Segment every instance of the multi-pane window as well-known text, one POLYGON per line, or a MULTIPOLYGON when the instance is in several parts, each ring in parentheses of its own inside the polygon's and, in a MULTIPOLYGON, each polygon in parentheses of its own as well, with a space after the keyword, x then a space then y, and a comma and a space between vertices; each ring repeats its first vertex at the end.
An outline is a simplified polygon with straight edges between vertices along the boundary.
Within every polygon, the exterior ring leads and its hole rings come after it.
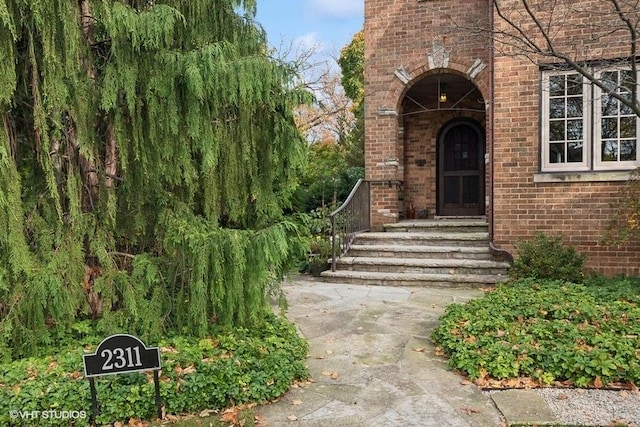
MULTIPOLYGON (((596 140, 599 140, 599 148, 596 154, 595 168, 600 169, 605 169, 622 165, 633 167, 633 163, 638 159, 637 147, 638 129, 638 117, 633 113, 632 109, 610 94, 598 89, 596 98, 599 98, 599 109, 596 113, 596 122, 599 126, 596 130, 596 140)), ((606 85, 610 92, 618 94, 625 98, 630 99, 634 82, 632 73, 628 70, 616 70, 600 72, 600 79, 606 85)))
POLYGON ((547 162, 551 167, 556 166, 564 167, 568 164, 574 166, 586 166, 586 157, 584 149, 585 96, 584 98, 585 88, 580 75, 567 73, 549 76, 548 83, 548 144, 547 162))
POLYGON ((631 169, 640 165, 638 151, 638 140, 640 120, 629 107, 610 94, 614 92, 624 97, 631 97, 631 86, 637 81, 629 70, 603 70, 595 74, 607 87, 609 91, 603 91, 595 85, 590 85, 581 75, 573 71, 555 72, 547 72, 543 74, 542 98, 543 118, 542 171, 573 171, 596 170, 631 169))

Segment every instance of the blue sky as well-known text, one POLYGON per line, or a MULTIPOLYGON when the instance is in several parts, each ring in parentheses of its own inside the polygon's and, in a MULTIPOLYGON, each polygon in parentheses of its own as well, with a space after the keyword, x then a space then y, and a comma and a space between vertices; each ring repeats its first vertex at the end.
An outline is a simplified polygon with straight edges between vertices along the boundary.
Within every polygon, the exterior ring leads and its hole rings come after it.
POLYGON ((350 42, 354 34, 362 28, 363 22, 364 0, 257 0, 258 11, 257 18, 266 31, 271 45, 276 49, 294 46, 294 50, 315 47, 318 54, 337 58, 341 48, 350 42))

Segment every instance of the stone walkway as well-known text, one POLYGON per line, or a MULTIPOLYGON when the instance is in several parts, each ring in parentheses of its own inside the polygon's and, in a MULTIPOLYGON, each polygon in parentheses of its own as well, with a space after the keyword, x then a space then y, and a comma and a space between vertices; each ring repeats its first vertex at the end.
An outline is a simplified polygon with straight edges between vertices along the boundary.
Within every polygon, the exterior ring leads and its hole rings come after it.
POLYGON ((434 354, 434 348, 428 337, 447 304, 463 302, 482 294, 479 290, 405 288, 323 283, 304 277, 282 285, 289 302, 288 315, 310 343, 309 368, 313 381, 293 389, 275 403, 260 407, 257 412, 267 427, 292 426, 324 427, 377 426, 500 426, 504 423, 501 414, 489 396, 447 369, 443 360, 434 354))
POLYGON ((553 402, 553 411, 539 390, 511 390, 484 392, 449 370, 441 357, 436 356, 429 335, 448 304, 464 302, 482 295, 480 290, 455 288, 391 287, 326 283, 307 276, 301 276, 282 285, 289 303, 288 316, 297 326, 310 345, 308 364, 312 380, 291 390, 276 402, 256 408, 257 414, 265 427, 385 427, 457 427, 497 427, 513 425, 562 425, 559 419, 578 412, 588 415, 609 413, 606 423, 570 422, 571 425, 612 425, 625 414, 634 413, 640 397, 631 393, 601 390, 595 391, 597 399, 586 401, 580 389, 563 393, 572 396, 553 402), (619 407, 609 407, 615 399, 619 407))

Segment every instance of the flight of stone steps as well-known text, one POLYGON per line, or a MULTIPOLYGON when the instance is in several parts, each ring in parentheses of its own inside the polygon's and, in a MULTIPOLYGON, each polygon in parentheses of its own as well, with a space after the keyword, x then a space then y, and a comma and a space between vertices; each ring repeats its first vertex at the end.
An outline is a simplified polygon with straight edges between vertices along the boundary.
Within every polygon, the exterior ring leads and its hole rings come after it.
POLYGON ((385 232, 368 232, 358 235, 350 250, 338 260, 337 271, 323 271, 322 276, 325 281, 341 283, 367 284, 401 286, 435 286, 439 287, 462 286, 482 287, 507 280, 509 263, 495 259, 489 248, 488 225, 485 218, 447 218, 428 220, 402 221, 398 223, 385 225, 385 232))

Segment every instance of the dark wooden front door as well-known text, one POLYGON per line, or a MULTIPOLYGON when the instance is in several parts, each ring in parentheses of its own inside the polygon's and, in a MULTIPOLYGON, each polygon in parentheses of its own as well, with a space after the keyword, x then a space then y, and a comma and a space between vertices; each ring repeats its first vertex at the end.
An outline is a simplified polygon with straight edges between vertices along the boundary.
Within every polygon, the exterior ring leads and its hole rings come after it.
POLYGON ((484 215, 484 187, 485 183, 484 160, 484 137, 481 128, 472 121, 458 121, 445 126, 440 135, 438 153, 439 157, 438 166, 438 214, 444 216, 467 216, 484 215))

